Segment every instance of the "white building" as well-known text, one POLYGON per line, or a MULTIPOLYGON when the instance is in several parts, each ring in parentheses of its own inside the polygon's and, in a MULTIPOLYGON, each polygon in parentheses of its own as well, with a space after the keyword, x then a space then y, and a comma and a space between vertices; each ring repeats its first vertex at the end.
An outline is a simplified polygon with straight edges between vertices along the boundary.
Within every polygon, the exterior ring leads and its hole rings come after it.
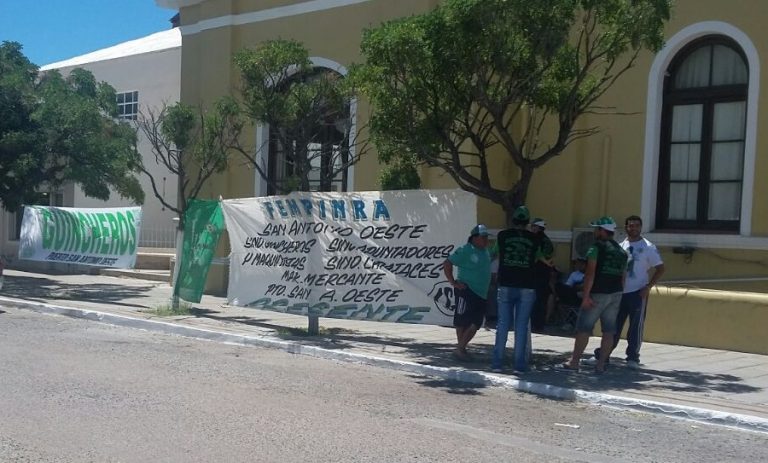
MULTIPOLYGON (((134 120, 140 110, 161 108, 164 103, 172 104, 180 100, 181 44, 181 34, 178 28, 174 28, 66 60, 42 66, 41 71, 56 69, 66 76, 73 69, 82 68, 91 72, 98 81, 105 81, 114 87, 117 92, 120 117, 134 120)), ((155 196, 149 178, 145 175, 139 176, 145 195, 145 202, 142 208, 142 224, 139 243, 141 247, 174 248, 175 227, 174 220, 176 214, 162 205, 155 196)), ((87 197, 77 185, 67 185, 49 199, 51 205, 70 207, 112 207, 135 206, 132 202, 113 192, 108 202, 87 197)), ((139 152, 143 154, 146 166, 152 173, 167 202, 173 205, 177 204, 177 178, 163 167, 157 164, 145 137, 139 132, 139 152)), ((18 232, 21 218, 14 213, 2 212, 0 216, 0 242, 3 256, 15 256, 18 252, 18 232)))

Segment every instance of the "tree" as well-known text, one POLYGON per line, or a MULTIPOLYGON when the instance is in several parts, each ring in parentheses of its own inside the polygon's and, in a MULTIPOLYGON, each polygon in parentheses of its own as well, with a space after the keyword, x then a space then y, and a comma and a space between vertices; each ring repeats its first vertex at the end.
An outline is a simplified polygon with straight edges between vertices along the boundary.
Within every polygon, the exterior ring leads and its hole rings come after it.
POLYGON ((42 191, 52 191, 69 182, 78 183, 85 195, 104 200, 110 199, 110 189, 138 204, 143 204, 144 194, 136 177, 138 156, 135 150, 135 132, 127 123, 118 120, 115 90, 107 83, 97 82, 90 72, 76 68, 65 78, 56 70, 38 74, 38 68, 23 55, 21 45, 14 42, 3 42, 0 46, 0 201, 7 210, 17 210, 23 203, 33 203, 42 191))
POLYGON ((241 94, 245 113, 253 120, 270 126, 270 139, 268 143, 253 150, 240 146, 233 147, 248 159, 262 178, 267 182, 272 193, 283 194, 296 190, 303 191, 314 190, 327 191, 333 189, 333 183, 346 184, 346 171, 365 151, 364 145, 359 145, 355 151, 350 149, 355 140, 351 140, 352 124, 350 113, 351 88, 340 74, 332 70, 313 67, 308 52, 301 43, 290 40, 270 40, 253 49, 242 49, 235 54, 234 61, 242 76, 241 94), (259 154, 267 152, 273 157, 271 166, 259 161, 259 154))
POLYGON ((238 105, 232 98, 222 97, 208 111, 201 107, 197 108, 183 103, 165 105, 159 110, 149 108, 141 112, 137 125, 149 142, 156 162, 177 178, 178 185, 177 204, 171 204, 158 187, 158 182, 143 161, 139 165, 139 170, 149 177, 155 197, 166 207, 175 212, 179 219, 177 226, 176 251, 173 286, 174 290, 171 300, 171 305, 174 310, 179 308, 178 282, 184 237, 185 217, 190 200, 197 198, 203 186, 213 174, 225 171, 229 164, 230 147, 238 144, 238 139, 244 125, 238 105))
POLYGON ((380 172, 379 179, 380 188, 383 190, 398 190, 417 189, 421 187, 421 182, 418 171, 417 162, 412 156, 400 156, 391 160, 391 162, 385 165, 380 172))
POLYGON ((158 182, 143 161, 138 165, 138 169, 149 177, 155 197, 167 208, 177 213, 179 220, 178 228, 183 231, 183 223, 188 201, 197 198, 203 186, 213 174, 225 171, 229 164, 229 148, 236 144, 244 125, 239 107, 233 99, 225 97, 217 101, 211 109, 207 110, 180 103, 165 105, 158 110, 151 108, 142 111, 136 125, 148 140, 156 163, 162 166, 178 180, 178 189, 177 204, 171 204, 158 187, 158 182))
POLYGON ((365 63, 353 69, 352 78, 374 107, 369 129, 382 161, 405 155, 448 173, 461 188, 500 204, 509 219, 516 206, 524 203, 535 170, 562 153, 571 142, 595 134, 599 128, 576 125, 582 115, 606 110, 598 106, 598 99, 633 65, 642 49, 657 50, 663 45, 663 26, 670 14, 670 0, 448 0, 429 13, 392 21, 366 31, 361 45, 365 63), (491 169, 499 165, 493 157, 509 157, 519 169, 519 177, 511 187, 506 179, 492 178, 491 169))

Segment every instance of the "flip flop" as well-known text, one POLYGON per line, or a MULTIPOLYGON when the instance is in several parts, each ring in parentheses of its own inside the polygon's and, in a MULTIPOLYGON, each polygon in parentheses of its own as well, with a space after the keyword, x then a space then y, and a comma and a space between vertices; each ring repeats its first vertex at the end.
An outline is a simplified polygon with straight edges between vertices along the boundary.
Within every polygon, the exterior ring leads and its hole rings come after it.
POLYGON ((569 363, 565 362, 560 364, 556 365, 555 369, 557 370, 571 372, 576 372, 580 371, 578 367, 572 367, 569 363))
POLYGON ((460 353, 453 351, 452 356, 455 360, 465 362, 470 361, 470 359, 467 355, 467 354, 460 353))

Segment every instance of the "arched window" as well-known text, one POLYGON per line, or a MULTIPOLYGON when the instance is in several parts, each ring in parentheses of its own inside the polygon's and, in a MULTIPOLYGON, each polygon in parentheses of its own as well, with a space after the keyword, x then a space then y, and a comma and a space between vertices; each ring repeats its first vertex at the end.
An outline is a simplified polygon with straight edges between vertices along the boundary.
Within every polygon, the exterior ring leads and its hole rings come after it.
POLYGON ((350 104, 338 91, 339 87, 335 82, 344 77, 333 70, 315 67, 311 73, 297 74, 281 85, 281 91, 291 91, 291 87, 299 83, 308 86, 303 90, 295 92, 295 96, 288 104, 298 106, 297 117, 284 126, 269 126, 268 184, 267 194, 283 194, 293 191, 347 191, 348 171, 350 164, 350 139, 351 127, 350 104))
POLYGON ((679 230, 720 230, 737 232, 740 227, 745 148, 749 70, 744 53, 735 42, 723 36, 707 36, 693 42, 681 50, 670 64, 665 75, 656 217, 657 229, 679 230))

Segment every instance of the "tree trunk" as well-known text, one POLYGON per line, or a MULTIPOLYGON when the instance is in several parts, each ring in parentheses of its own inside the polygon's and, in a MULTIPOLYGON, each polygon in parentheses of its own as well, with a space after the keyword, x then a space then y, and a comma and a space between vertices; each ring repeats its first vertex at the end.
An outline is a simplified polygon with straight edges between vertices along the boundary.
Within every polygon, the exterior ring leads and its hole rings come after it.
POLYGON ((520 172, 520 178, 515 184, 507 193, 504 198, 504 203, 501 205, 505 213, 507 226, 512 226, 512 216, 517 207, 526 203, 528 191, 533 174, 535 168, 528 166, 522 166, 520 172))
MULTIPOLYGON (((181 264, 181 260, 183 249, 183 241, 184 231, 182 227, 176 229, 176 256, 174 264, 172 284, 172 293, 170 301, 171 308, 175 311, 179 308, 180 304, 177 288, 179 275, 181 264)), ((181 223, 180 219, 179 223, 181 223)))
POLYGON ((185 195, 184 187, 187 178, 184 173, 179 173, 177 180, 177 203, 179 207, 179 211, 176 232, 176 247, 172 283, 171 281, 172 291, 170 302, 172 310, 177 310, 179 307, 179 299, 177 291, 178 278, 183 250, 183 235, 185 224, 184 216, 187 208, 187 199, 185 195))

